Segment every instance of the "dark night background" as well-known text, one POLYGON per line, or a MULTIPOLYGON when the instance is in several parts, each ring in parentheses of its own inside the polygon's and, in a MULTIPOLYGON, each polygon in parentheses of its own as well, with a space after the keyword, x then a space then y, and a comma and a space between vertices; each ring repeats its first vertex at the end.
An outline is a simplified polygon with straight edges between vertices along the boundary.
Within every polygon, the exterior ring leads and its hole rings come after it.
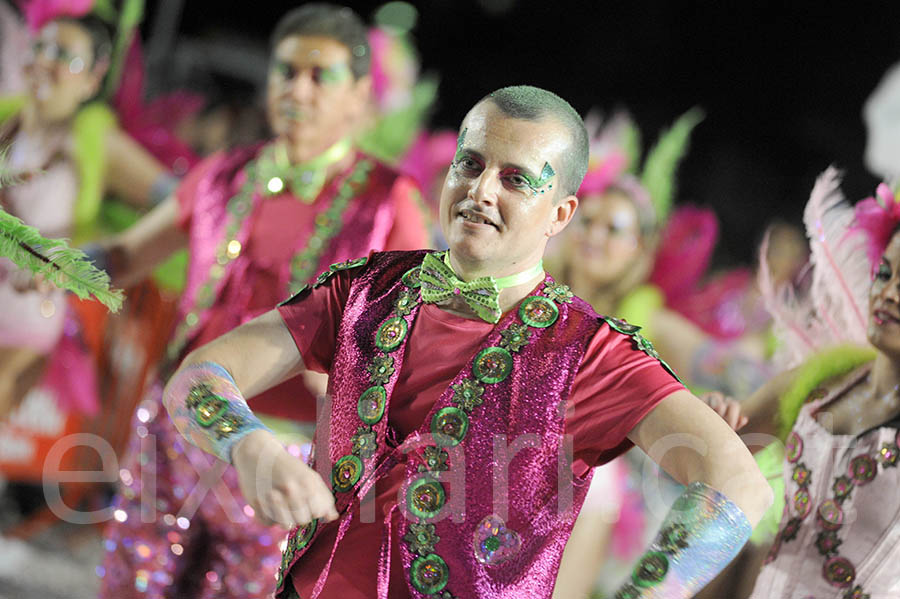
MULTIPOLYGON (((714 206, 722 222, 719 262, 751 261, 764 224, 774 216, 799 224, 803 207, 816 175, 831 162, 846 170, 845 191, 851 200, 870 195, 878 181, 862 165, 865 132, 861 117, 862 104, 889 65, 900 59, 900 2, 794 3, 593 2, 517 0, 432 0, 416 3, 420 16, 414 32, 425 69, 441 75, 440 99, 433 118, 434 125, 455 128, 467 109, 487 91, 507 84, 530 83, 556 91, 584 114, 593 106, 608 111, 627 106, 642 130, 645 149, 655 139, 657 132, 694 104, 703 107, 708 117, 694 133, 692 148, 680 171, 678 200, 714 206)), ((213 62, 229 53, 264 56, 266 37, 280 15, 298 3, 281 1, 234 3, 187 0, 168 39, 160 23, 161 3, 150 0, 143 32, 151 48, 156 36, 156 82, 166 88, 167 61, 187 43, 212 43, 203 54, 213 62)), ((368 19, 381 2, 352 2, 348 4, 368 19)), ((265 75, 248 64, 244 68, 250 78, 265 75)), ((223 94, 239 86, 226 78, 223 94)))

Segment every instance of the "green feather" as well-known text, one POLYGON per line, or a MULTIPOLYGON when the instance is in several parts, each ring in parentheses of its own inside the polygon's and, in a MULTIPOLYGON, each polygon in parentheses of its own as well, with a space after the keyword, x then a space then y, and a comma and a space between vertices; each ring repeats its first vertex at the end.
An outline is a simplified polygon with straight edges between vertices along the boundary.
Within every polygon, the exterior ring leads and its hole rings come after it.
POLYGON ((121 290, 111 289, 108 275, 95 267, 81 250, 69 247, 65 240, 43 238, 37 229, 27 225, 19 219, 0 209, 0 255, 10 259, 19 267, 42 275, 49 281, 58 287, 72 292, 82 299, 92 295, 114 313, 120 309, 124 298, 121 290))
POLYGON ((8 165, 8 157, 9 147, 0 149, 0 190, 4 187, 10 187, 22 183, 24 180, 20 174, 12 172, 8 165))
POLYGON ((651 197, 660 222, 665 222, 671 209, 675 191, 675 172, 682 158, 686 153, 690 136, 693 129, 704 117, 702 110, 695 107, 679 117, 669 130, 662 133, 655 146, 650 150, 644 163, 641 181, 651 197))
POLYGON ((870 347, 862 347, 851 345, 841 345, 816 354, 799 367, 791 383, 779 400, 777 417, 778 436, 784 440, 790 432, 802 407, 810 394, 815 388, 832 378, 843 375, 875 358, 875 351, 870 347))
POLYGON ((143 16, 144 8, 144 0, 125 0, 118 15, 117 31, 110 58, 110 64, 105 83, 103 94, 104 98, 111 98, 114 94, 119 85, 126 53, 135 33, 136 28, 143 16))

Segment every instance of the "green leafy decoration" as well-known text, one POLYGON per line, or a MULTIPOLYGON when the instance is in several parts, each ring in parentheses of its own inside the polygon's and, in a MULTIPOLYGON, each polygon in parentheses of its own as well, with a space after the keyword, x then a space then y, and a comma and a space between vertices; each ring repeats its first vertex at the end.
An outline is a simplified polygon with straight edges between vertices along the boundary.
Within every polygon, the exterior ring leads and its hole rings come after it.
POLYGON ((675 190, 675 172, 687 149, 690 136, 693 129, 704 117, 703 111, 696 106, 678 118, 671 128, 661 134, 656 144, 649 152, 645 160, 641 177, 641 182, 649 193, 657 213, 659 222, 665 222, 671 209, 675 190))
POLYGON ((12 172, 8 165, 8 157, 9 147, 7 147, 0 149, 0 189, 17 185, 24 182, 25 178, 21 174, 12 172))
POLYGON ((93 296, 113 312, 117 312, 121 306, 124 298, 122 290, 111 289, 108 275, 94 266, 86 254, 78 249, 69 247, 65 240, 43 238, 37 229, 27 225, 19 219, 0 209, 0 255, 10 259, 19 267, 44 276, 49 281, 58 287, 72 292, 82 299, 93 296))

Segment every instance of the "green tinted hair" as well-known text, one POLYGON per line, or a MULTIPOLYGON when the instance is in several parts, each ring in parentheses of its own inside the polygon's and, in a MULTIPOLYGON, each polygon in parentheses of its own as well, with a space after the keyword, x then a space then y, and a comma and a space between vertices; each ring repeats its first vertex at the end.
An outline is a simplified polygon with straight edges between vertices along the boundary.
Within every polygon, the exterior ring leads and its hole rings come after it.
POLYGON ((302 36, 319 36, 334 39, 347 47, 350 52, 350 68, 356 80, 370 73, 371 53, 368 41, 366 26, 359 16, 350 8, 327 3, 308 3, 286 13, 278 22, 271 37, 271 46, 272 50, 285 38, 293 35, 302 36))
POLYGON ((589 151, 588 135, 582 118, 568 102, 552 92, 533 86, 521 85, 501 88, 485 96, 482 101, 489 100, 506 115, 512 118, 531 121, 537 121, 549 118, 555 119, 565 127, 569 134, 570 142, 568 148, 562 155, 563 164, 553 166, 560 174, 560 192, 565 196, 576 194, 588 169, 589 151))

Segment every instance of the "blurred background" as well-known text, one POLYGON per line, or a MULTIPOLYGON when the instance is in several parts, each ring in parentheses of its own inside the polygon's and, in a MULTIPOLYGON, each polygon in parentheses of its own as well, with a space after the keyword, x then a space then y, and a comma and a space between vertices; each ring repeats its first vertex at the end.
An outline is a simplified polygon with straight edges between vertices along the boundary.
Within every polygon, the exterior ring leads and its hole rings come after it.
MULTIPOLYGON (((900 58, 900 2, 707 3, 668 1, 599 2, 516 0, 430 0, 416 4, 419 15, 412 32, 421 55, 423 71, 438 74, 441 83, 432 122, 436 126, 456 128, 466 110, 486 92, 504 85, 527 82, 553 90, 571 102, 583 114, 596 107, 606 114, 621 106, 628 109, 645 135, 645 148, 654 140, 657 132, 690 107, 701 106, 708 116, 693 134, 691 148, 680 170, 678 200, 714 207, 723 230, 717 256, 719 264, 753 261, 761 230, 775 216, 797 224, 816 175, 831 163, 846 171, 844 190, 852 200, 869 195, 877 180, 862 165, 865 131, 861 117, 862 105, 888 67, 900 58)), ((228 5, 206 0, 149 0, 142 30, 146 42, 150 93, 187 87, 209 94, 250 99, 265 79, 268 34, 279 16, 297 3, 278 0, 228 5)), ((361 15, 371 17, 382 2, 349 2, 361 15)))

